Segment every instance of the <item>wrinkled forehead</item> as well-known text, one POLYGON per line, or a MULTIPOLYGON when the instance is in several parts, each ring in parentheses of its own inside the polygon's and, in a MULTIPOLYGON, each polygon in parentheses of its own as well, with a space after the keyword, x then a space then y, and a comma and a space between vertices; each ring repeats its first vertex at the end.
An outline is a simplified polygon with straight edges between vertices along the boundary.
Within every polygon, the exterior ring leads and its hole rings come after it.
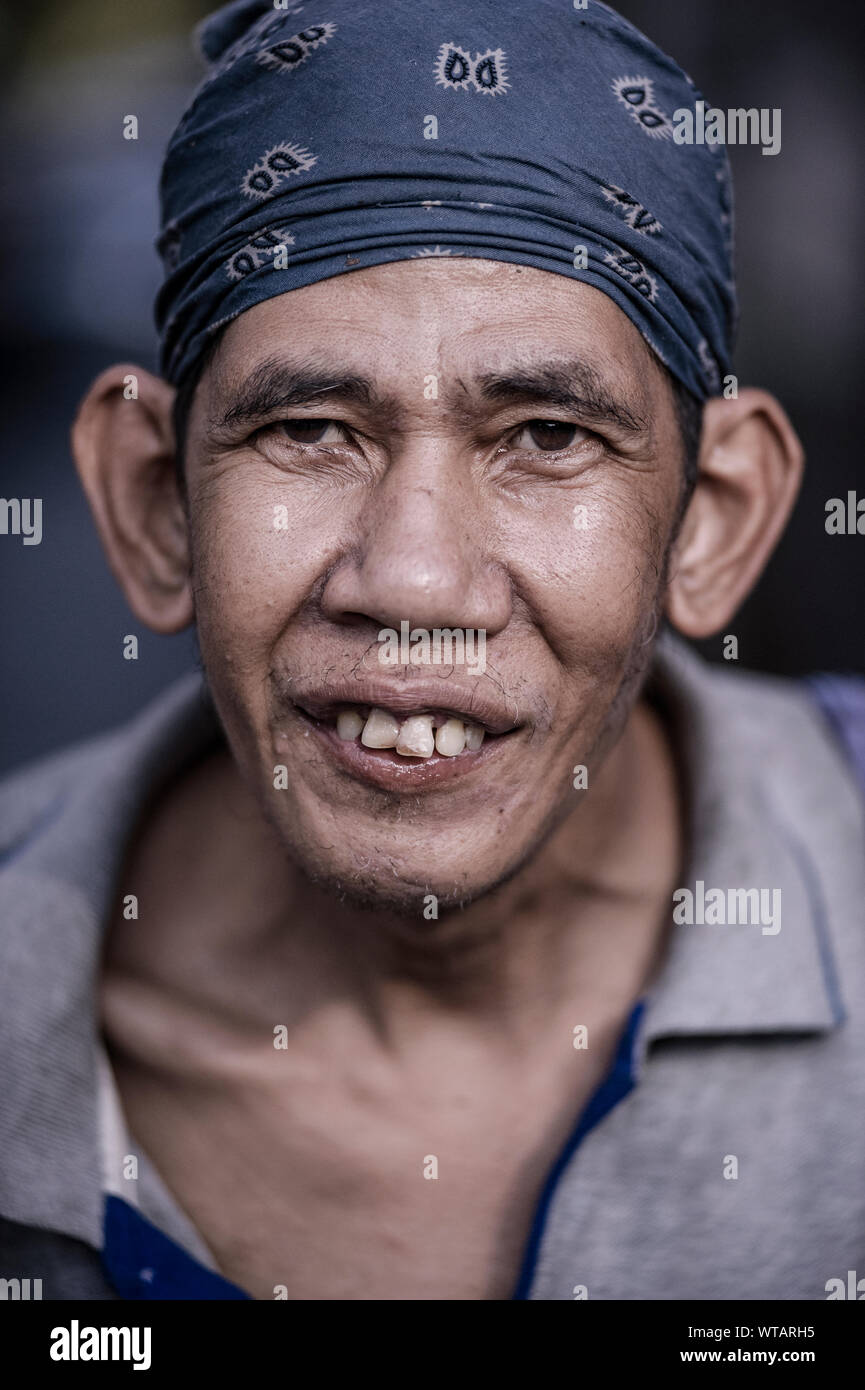
POLYGON ((362 363, 391 364, 405 373, 417 368, 452 370, 493 367, 497 362, 548 353, 568 353, 594 363, 601 376, 639 383, 650 369, 659 372, 657 361, 631 321, 613 300, 593 287, 541 270, 473 257, 395 262, 325 280, 257 303, 223 327, 213 361, 228 369, 287 348, 326 357, 338 346, 362 363))
POLYGON ((432 264, 396 263, 326 281, 259 303, 237 317, 224 331, 208 368, 204 414, 209 427, 255 421, 277 409, 337 400, 399 428, 408 421, 445 416, 467 425, 516 403, 556 405, 606 420, 630 434, 647 428, 665 385, 662 371, 631 322, 612 301, 594 288, 537 270, 478 260, 455 260, 432 264))

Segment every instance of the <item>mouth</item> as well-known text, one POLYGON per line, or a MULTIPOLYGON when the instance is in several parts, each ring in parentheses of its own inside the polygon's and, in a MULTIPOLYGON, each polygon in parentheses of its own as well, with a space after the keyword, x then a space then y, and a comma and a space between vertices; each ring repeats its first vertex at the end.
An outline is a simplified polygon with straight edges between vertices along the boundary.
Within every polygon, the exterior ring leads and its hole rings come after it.
MULTIPOLYGON (((389 790, 400 789, 418 790, 462 777, 496 758, 519 726, 496 712, 486 711, 482 719, 469 717, 468 711, 436 707, 401 707, 345 701, 328 703, 306 700, 294 704, 307 733, 315 733, 347 773, 389 790)), ((403 695, 392 703, 405 706, 403 695)))

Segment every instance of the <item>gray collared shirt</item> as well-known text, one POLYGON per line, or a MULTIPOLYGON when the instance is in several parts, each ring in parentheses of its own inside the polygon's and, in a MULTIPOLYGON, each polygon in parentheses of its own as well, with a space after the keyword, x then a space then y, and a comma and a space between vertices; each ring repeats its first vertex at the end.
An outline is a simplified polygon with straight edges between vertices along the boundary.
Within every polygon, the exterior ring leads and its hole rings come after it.
MULTIPOLYGON (((530 1299, 825 1299, 828 1281, 865 1273, 865 821, 861 796, 834 737, 799 684, 709 666, 667 634, 658 645, 650 689, 666 713, 675 743, 687 810, 688 870, 681 885, 693 895, 695 920, 676 924, 664 964, 649 992, 634 1044, 636 1085, 584 1138, 561 1168, 545 1209, 527 1289, 530 1299), (711 893, 729 919, 713 921, 711 893)), ((205 1243, 129 1135, 99 1029, 97 998, 100 945, 126 843, 143 808, 159 786, 218 738, 217 722, 198 677, 185 678, 124 728, 25 769, 0 785, 0 1043, 4 1068, 0 1104, 0 1278, 43 1278, 44 1298, 116 1298, 100 1267, 106 1194, 115 1192, 208 1269, 216 1265, 205 1243), (127 1177, 129 1155, 137 1156, 137 1177, 127 1177)))

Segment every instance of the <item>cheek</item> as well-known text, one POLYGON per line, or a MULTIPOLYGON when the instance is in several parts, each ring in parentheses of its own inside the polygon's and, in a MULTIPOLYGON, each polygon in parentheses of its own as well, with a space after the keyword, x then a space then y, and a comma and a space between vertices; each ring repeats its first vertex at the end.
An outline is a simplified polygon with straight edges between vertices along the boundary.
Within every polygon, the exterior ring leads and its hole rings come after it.
POLYGON ((329 560, 338 523, 335 510, 325 511, 299 489, 288 490, 276 479, 243 479, 233 472, 208 483, 191 502, 192 565, 199 641, 208 670, 213 662, 259 670, 263 662, 268 663, 275 642, 304 602, 329 560))
POLYGON ((617 678, 635 646, 643 640, 657 600, 672 511, 671 500, 658 496, 659 488, 647 486, 649 479, 633 474, 569 492, 568 499, 558 499, 554 514, 544 516, 542 527, 533 519, 532 534, 512 535, 507 540, 512 555, 534 556, 531 568, 525 566, 519 581, 547 644, 570 678, 582 671, 596 680, 617 678))

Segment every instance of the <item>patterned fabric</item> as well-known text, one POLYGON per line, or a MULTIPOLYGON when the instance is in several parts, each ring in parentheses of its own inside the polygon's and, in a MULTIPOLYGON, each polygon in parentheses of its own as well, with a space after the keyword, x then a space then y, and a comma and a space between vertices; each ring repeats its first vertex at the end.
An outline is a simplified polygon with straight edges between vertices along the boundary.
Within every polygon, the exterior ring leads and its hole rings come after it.
POLYGON ((673 114, 701 99, 690 78, 636 29, 597 0, 580 10, 566 0, 442 0, 437 5, 398 7, 393 0, 320 0, 277 7, 269 0, 234 0, 199 25, 199 48, 211 66, 169 143, 161 185, 162 229, 158 244, 167 275, 156 304, 164 376, 177 385, 188 375, 216 329, 260 301, 351 270, 414 257, 466 255, 533 266, 589 283, 616 301, 674 375, 700 399, 717 392, 729 367, 736 312, 732 265, 732 192, 724 146, 675 143, 673 114))

